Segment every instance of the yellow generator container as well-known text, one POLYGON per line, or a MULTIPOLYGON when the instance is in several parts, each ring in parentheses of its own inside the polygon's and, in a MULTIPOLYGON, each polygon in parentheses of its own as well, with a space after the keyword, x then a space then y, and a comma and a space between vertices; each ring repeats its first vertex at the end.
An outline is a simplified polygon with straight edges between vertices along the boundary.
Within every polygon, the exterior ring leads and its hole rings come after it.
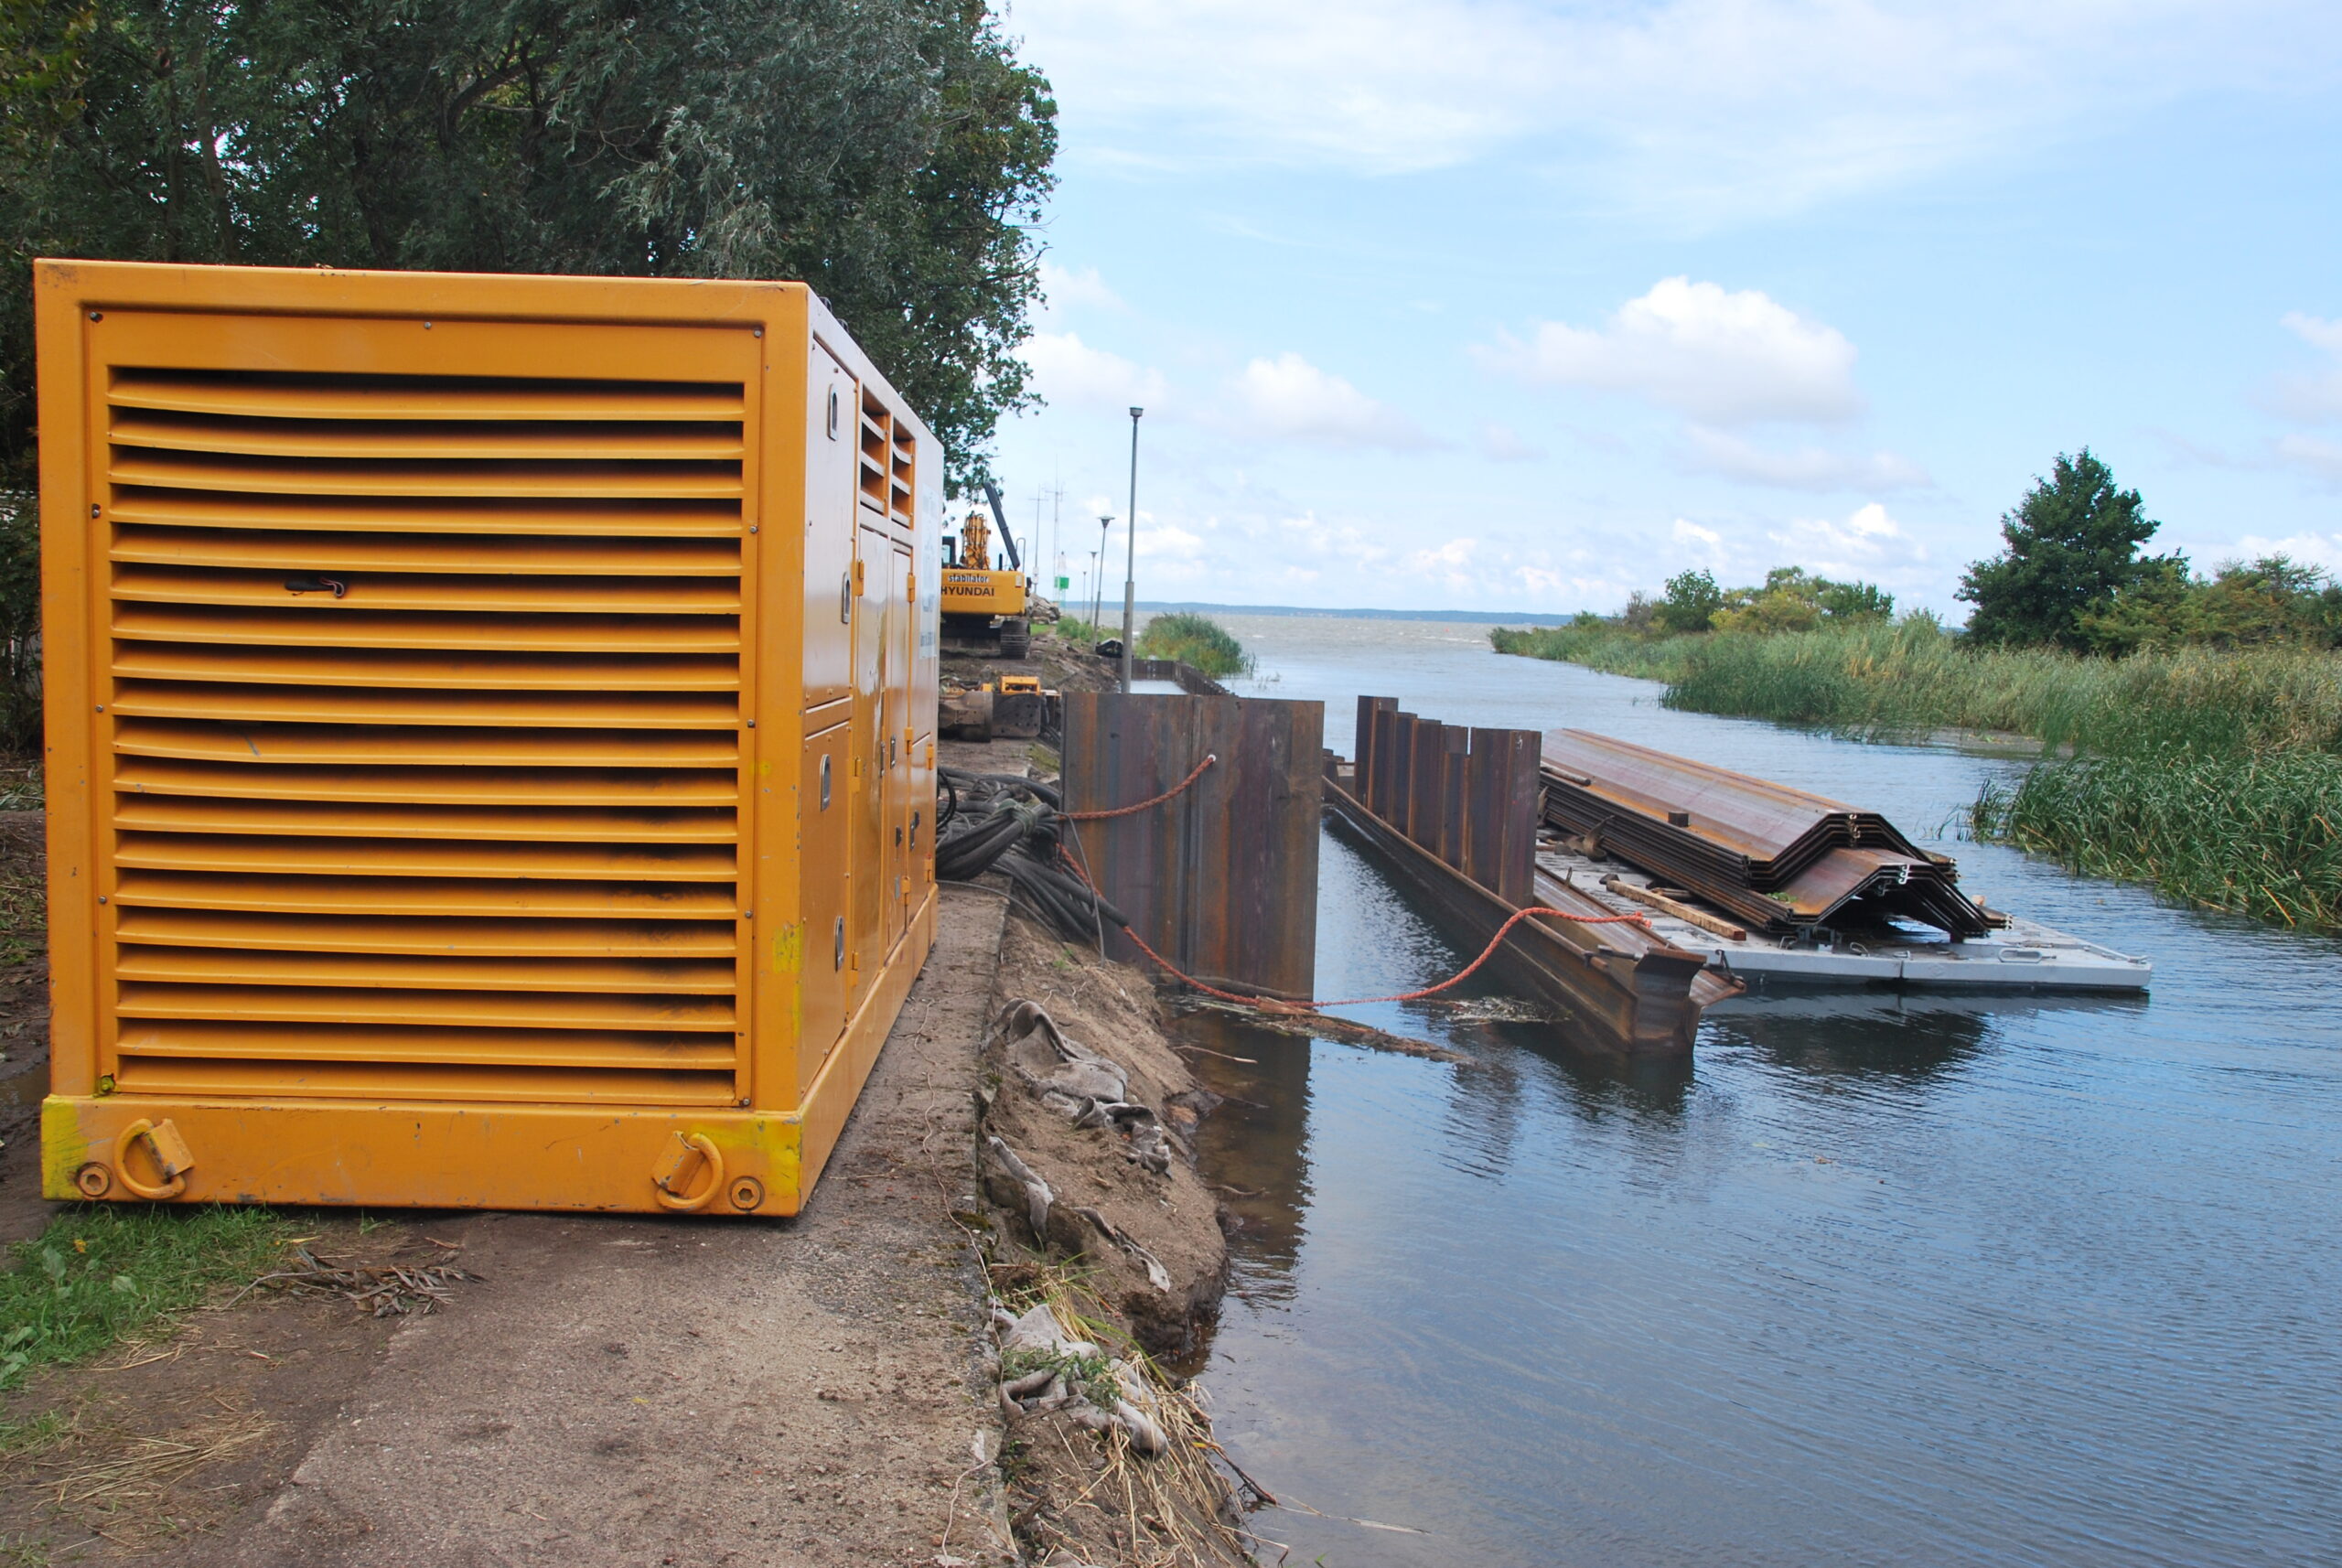
POLYGON ((53 1090, 44 1108, 44 1190, 49 1197, 787 1214, 800 1208, 933 938, 932 816, 942 456, 933 437, 802 285, 354 273, 44 262, 38 268, 53 1019, 53 1090))

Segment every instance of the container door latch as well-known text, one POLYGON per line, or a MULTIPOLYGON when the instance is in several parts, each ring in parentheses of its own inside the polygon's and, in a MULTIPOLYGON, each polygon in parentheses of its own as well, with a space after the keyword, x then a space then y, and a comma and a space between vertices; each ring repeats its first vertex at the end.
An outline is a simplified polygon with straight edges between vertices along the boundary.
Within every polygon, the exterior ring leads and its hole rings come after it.
POLYGON ((137 1197, 152 1201, 175 1198, 186 1190, 188 1174, 195 1163, 187 1140, 169 1118, 157 1124, 141 1117, 126 1125, 117 1137, 114 1153, 115 1170, 125 1188, 137 1197), (129 1157, 134 1146, 143 1139, 163 1180, 161 1186, 150 1187, 133 1173, 129 1157))
POLYGON ((682 1212, 695 1211, 705 1207, 724 1187, 724 1159, 718 1147, 705 1134, 674 1132, 664 1147, 651 1176, 660 1203, 668 1209, 682 1212), (704 1181, 693 1186, 704 1166, 704 1181))

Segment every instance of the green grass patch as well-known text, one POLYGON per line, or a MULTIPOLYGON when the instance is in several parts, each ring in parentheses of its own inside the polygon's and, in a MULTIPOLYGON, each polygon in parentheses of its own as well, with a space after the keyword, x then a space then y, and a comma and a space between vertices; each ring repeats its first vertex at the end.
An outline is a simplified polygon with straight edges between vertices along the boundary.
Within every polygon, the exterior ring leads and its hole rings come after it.
POLYGON ((36 1366, 85 1361, 127 1338, 166 1330, 223 1285, 244 1283, 265 1271, 286 1238, 286 1224, 270 1209, 243 1207, 99 1204, 73 1207, 56 1215, 38 1237, 8 1248, 12 1269, 0 1276, 0 1389, 13 1385, 36 1366))
POLYGON ((46 878, 39 872, 20 862, 0 859, 0 965, 20 964, 41 955, 47 950, 46 878))
POLYGON ((1106 629, 1080 617, 1064 615, 1048 628, 1057 636, 1084 651, 1088 651, 1099 641, 1109 636, 1118 635, 1119 628, 1106 629))
POLYGON ((1133 652, 1139 657, 1183 661, 1209 677, 1252 674, 1256 661, 1234 637, 1211 618, 1190 611, 1155 615, 1139 635, 1133 652))

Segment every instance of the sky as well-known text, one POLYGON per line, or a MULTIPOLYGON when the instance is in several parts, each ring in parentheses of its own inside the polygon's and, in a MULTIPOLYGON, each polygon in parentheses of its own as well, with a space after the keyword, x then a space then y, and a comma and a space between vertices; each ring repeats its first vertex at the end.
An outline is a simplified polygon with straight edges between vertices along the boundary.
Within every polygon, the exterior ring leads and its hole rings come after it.
POLYGON ((2063 451, 2094 450, 2200 568, 2277 551, 2342 571, 2342 7, 2288 0, 1971 0, 1961 5, 1850 0, 1599 0, 1579 5, 1460 0, 1006 0, 1002 28, 1053 82, 1060 112, 1059 183, 1038 231, 1047 299, 1022 351, 1046 405, 1003 423, 994 460, 1015 529, 1063 560, 1080 596, 1103 513, 1114 516, 1106 599, 1120 598, 1133 403, 1145 407, 1139 435, 1137 591, 1141 599, 1512 612, 1610 611, 1693 566, 1735 585, 1780 564, 1872 581, 1957 621, 1961 569, 1997 548, 1999 520, 2063 451))

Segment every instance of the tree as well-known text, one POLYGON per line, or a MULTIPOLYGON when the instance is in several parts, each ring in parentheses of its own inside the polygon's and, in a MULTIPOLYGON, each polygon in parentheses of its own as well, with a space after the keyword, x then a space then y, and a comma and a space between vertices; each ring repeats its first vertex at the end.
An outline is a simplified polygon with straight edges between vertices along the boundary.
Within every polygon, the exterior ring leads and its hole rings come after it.
POLYGON ((1018 346, 1038 286, 1030 224, 1052 182, 1056 113, 1046 80, 1018 61, 976 0, 0 0, 0 489, 25 482, 32 449, 27 262, 36 254, 202 262, 617 274, 801 278, 813 285, 942 440, 955 480, 976 473, 998 415, 1028 401, 1018 346))
POLYGON ((1656 617, 1667 631, 1680 633, 1709 630, 1712 616, 1724 606, 1724 596, 1709 571, 1685 571, 1666 581, 1666 596, 1656 608, 1656 617))
POLYGON ((2175 561, 2184 581, 2185 563, 2175 558, 2141 558, 2139 549, 2160 527, 2146 515, 2138 491, 2118 489, 2110 469, 2085 446, 2078 456, 2058 455, 2049 478, 2037 478, 2017 507, 2002 518, 2003 552, 1967 569, 1956 596, 1975 604, 1967 634, 1980 641, 2015 644, 2051 644, 2082 650, 2094 641, 2081 623, 2085 614, 2111 605, 2118 594, 2149 578, 2168 575, 2175 561))
POLYGON ((1811 575, 1800 566, 1770 568, 1762 585, 1727 589, 1710 622, 1717 629, 1764 635, 1869 620, 1891 619, 1895 597, 1876 585, 1862 581, 1839 582, 1811 575))

